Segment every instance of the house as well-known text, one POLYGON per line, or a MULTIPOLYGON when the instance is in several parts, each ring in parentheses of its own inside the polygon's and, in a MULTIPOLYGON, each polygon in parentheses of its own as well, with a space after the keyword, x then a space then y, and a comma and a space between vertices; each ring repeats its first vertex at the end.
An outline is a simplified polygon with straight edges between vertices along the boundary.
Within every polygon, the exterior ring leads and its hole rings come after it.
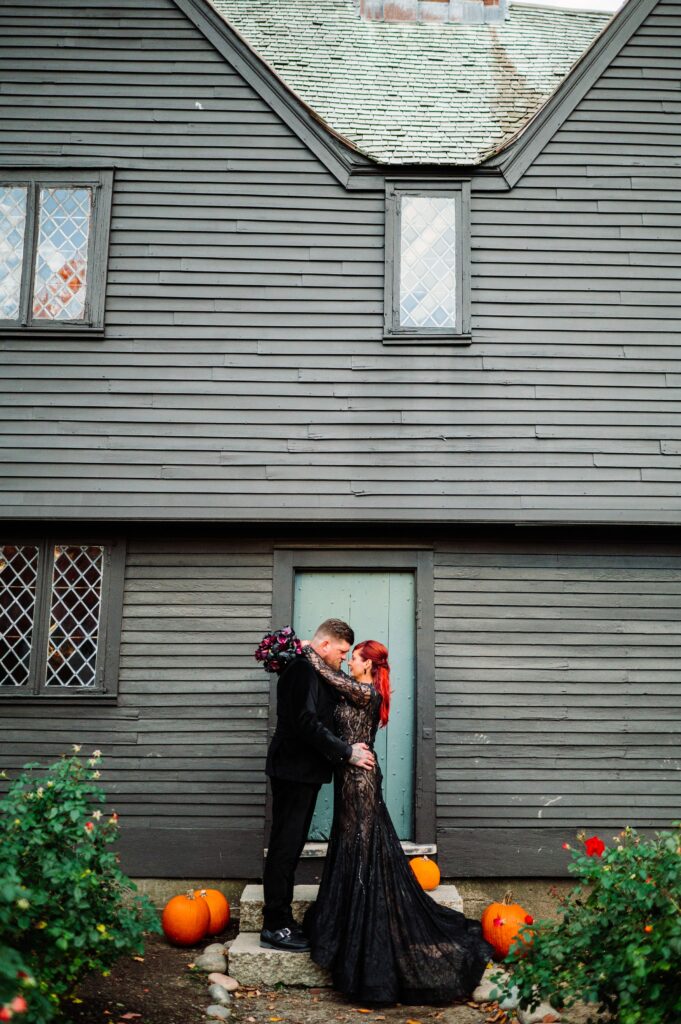
MULTIPOLYGON (((394 718, 379 747, 389 804, 404 841, 435 848, 444 874, 458 878, 562 876, 567 863, 561 844, 576 832, 665 827, 678 812, 681 608, 681 297, 680 7, 669 0, 630 0, 615 17, 463 0, 96 0, 81 4, 16 0, 0 9, 0 271, 2 368, 1 768, 54 758, 75 742, 104 751, 103 779, 122 823, 123 868, 137 877, 258 878, 267 818, 264 758, 271 715, 270 682, 251 654, 267 629, 293 621, 302 636, 329 613, 351 618, 359 638, 388 639, 394 676, 394 718)), ((313 838, 325 835, 329 806, 321 800, 313 838)))

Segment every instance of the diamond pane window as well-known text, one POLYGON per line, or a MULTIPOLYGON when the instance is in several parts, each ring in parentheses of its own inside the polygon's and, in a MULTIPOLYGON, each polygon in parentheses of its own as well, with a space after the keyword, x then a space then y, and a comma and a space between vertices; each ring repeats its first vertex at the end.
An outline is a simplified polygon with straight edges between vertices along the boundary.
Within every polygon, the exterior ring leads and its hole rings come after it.
POLYGON ((46 687, 91 687, 95 684, 101 605, 104 549, 99 546, 70 546, 58 545, 54 547, 52 593, 48 639, 46 687))
POLYGON ((33 634, 39 555, 38 546, 22 545, 0 545, 0 686, 21 687, 28 683, 33 634))
POLYGON ((19 316, 22 271, 27 210, 27 187, 0 186, 0 318, 15 319, 19 316))
POLYGON ((403 195, 401 199, 400 278, 400 325, 407 328, 454 329, 456 325, 456 204, 452 198, 403 195))
POLYGON ((92 202, 92 188, 41 188, 39 203, 39 236, 35 270, 33 316, 37 319, 82 319, 85 312, 88 248, 92 202))
POLYGON ((51 333, 77 335, 104 330, 106 274, 114 175, 111 169, 37 169, 3 169, 0 173, 0 334, 23 332, 44 335, 51 333))

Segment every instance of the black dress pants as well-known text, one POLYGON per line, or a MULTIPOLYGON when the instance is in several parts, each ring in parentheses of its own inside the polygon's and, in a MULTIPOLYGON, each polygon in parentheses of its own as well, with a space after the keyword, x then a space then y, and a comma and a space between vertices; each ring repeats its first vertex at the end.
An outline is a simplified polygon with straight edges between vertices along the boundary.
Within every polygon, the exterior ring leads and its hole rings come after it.
POLYGON ((292 925, 293 920, 291 906, 293 895, 295 871, 308 835, 320 785, 290 781, 271 777, 270 781, 272 790, 272 824, 263 878, 264 896, 263 926, 271 931, 292 925))

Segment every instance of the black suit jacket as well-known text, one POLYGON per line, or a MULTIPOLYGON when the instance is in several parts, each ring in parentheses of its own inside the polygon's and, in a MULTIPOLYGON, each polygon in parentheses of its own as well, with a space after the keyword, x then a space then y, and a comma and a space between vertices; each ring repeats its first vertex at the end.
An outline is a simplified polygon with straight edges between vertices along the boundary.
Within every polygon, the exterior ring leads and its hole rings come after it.
POLYGON ((333 712, 337 700, 335 692, 319 675, 304 655, 294 659, 280 675, 277 687, 277 726, 267 754, 266 772, 271 777, 312 784, 320 784, 330 781, 333 767, 350 759, 352 747, 333 733, 333 712))

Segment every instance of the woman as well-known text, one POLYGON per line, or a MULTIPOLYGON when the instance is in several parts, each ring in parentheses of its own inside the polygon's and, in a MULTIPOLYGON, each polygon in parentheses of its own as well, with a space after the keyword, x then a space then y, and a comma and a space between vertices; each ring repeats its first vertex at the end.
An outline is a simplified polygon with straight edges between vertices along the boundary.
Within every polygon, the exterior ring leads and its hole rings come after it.
MULTIPOLYGON (((306 915, 304 928, 310 939, 313 960, 331 971, 334 987, 353 999, 377 1004, 400 1003, 442 1005, 471 995, 494 951, 482 937, 480 924, 457 911, 440 906, 422 890, 408 864, 382 797, 380 767, 368 772, 344 766, 334 775, 334 814, 326 861, 317 899, 306 915)), ((370 639, 355 646, 350 662, 351 678, 328 667, 308 645, 302 651, 322 677, 341 694, 334 715, 337 734, 349 743, 365 742, 372 748, 378 727, 387 725, 390 702, 390 673, 387 647, 370 639)))

